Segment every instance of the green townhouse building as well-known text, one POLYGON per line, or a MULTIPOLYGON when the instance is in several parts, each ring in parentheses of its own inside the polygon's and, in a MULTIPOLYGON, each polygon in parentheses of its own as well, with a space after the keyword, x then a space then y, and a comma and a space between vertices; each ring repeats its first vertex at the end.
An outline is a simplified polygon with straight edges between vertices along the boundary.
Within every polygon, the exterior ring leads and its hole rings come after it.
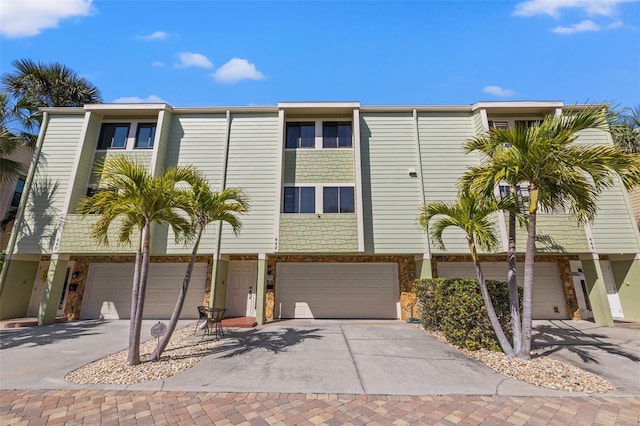
MULTIPOLYGON (((76 211, 79 200, 97 188, 96 163, 113 155, 131 155, 156 175, 172 165, 194 165, 204 173, 216 191, 224 187, 243 187, 251 203, 250 213, 242 217, 243 231, 235 237, 228 224, 210 224, 202 241, 182 318, 196 318, 198 304, 227 308, 227 316, 255 316, 258 323, 283 318, 372 318, 405 319, 415 314, 411 288, 415 277, 476 277, 464 236, 456 230, 445 231, 446 252, 436 248, 416 222, 421 204, 455 199, 459 177, 481 158, 463 152, 462 143, 494 126, 512 126, 537 120, 567 108, 562 102, 486 102, 457 106, 364 106, 357 102, 286 102, 271 106, 182 108, 163 104, 98 104, 75 108, 44 108, 37 158, 32 166, 7 255, 8 266, 0 292, 0 318, 36 316, 40 324, 52 323, 57 315, 73 319, 121 319, 129 317, 135 246, 100 246, 89 238, 92 217, 82 220, 76 211)), ((618 183, 600 195, 598 217, 584 227, 563 210, 539 215, 534 294, 534 319, 595 319, 597 323, 613 325, 613 318, 640 320, 640 237, 625 189, 618 183)), ((164 320, 170 316, 192 247, 176 244, 168 228, 157 226, 153 228, 151 264, 144 317, 164 320)), ((505 215, 497 214, 494 221, 502 243, 500 252, 481 255, 487 278, 506 280, 507 237, 505 215)), ((578 142, 588 144, 612 144, 609 133, 594 130, 583 132, 578 142)), ((519 251, 524 252, 525 233, 520 232, 519 251)))

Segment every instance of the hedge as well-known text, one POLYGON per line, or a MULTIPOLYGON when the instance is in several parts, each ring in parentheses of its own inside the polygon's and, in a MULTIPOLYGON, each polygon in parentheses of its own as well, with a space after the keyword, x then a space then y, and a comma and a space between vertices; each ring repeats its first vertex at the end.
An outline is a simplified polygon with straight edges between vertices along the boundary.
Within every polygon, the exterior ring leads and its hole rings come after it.
MULTIPOLYGON (((487 349, 499 351, 500 348, 490 323, 480 291, 478 281, 474 279, 437 278, 433 279, 418 279, 414 281, 414 290, 416 294, 422 323, 426 329, 442 331, 448 341, 456 346, 472 350, 487 349)), ((512 337, 510 322, 510 317, 508 291, 508 284, 504 282, 486 280, 487 286, 498 318, 508 339, 512 337)))

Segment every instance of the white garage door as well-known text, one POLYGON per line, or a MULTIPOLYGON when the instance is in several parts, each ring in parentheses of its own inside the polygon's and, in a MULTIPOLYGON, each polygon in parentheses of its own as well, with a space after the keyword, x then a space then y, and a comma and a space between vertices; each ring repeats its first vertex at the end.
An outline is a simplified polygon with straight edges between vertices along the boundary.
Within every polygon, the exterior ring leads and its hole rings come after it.
POLYGON ((276 317, 283 318, 366 318, 395 319, 399 317, 399 291, 397 267, 396 263, 279 263, 277 267, 276 304, 276 317))
MULTIPOLYGON (((566 307, 559 273, 555 262, 536 262, 534 269, 533 302, 533 319, 567 319, 566 307)), ((476 278, 475 269, 472 262, 437 262, 438 277, 446 278, 476 278)), ((485 279, 507 281, 507 265, 506 260, 504 263, 498 262, 481 263, 485 279)), ((518 286, 522 286, 524 274, 524 263, 517 263, 518 286)))
MULTIPOLYGON (((132 283, 135 266, 131 263, 97 263, 91 265, 87 282, 81 316, 82 319, 126 319, 130 317, 132 283)), ((168 319, 171 315, 181 287, 186 269, 188 263, 150 263, 143 317, 147 319, 168 319)), ((203 263, 197 263, 194 268, 186 298, 181 314, 181 318, 185 319, 198 318, 197 307, 203 303, 207 265, 203 263)))

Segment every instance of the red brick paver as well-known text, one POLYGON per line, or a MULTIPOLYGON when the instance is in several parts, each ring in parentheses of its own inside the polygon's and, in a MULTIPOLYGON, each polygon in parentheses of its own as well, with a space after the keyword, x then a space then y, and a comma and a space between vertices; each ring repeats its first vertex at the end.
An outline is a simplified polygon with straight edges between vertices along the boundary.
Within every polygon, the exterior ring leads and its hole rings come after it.
POLYGON ((361 425, 368 424, 391 425, 429 424, 452 425, 508 424, 521 425, 638 425, 640 421, 640 400, 636 398, 569 397, 565 398, 456 396, 387 396, 323 394, 149 392, 89 390, 8 390, 0 392, 0 424, 4 426, 15 425, 63 424, 74 425, 189 425, 220 424, 264 425, 283 424, 310 425, 361 425))

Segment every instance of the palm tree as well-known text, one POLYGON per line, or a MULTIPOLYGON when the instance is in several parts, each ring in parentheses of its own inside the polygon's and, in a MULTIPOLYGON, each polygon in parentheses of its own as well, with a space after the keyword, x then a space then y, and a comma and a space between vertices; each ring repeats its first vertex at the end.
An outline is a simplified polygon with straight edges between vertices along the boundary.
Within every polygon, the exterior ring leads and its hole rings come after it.
POLYGON ((21 119, 26 129, 32 130, 40 123, 39 107, 58 107, 65 106, 72 107, 82 106, 86 103, 101 103, 101 92, 90 82, 85 78, 80 76, 65 65, 58 63, 47 64, 33 61, 29 59, 22 59, 11 62, 16 71, 3 74, 1 80, 4 90, 15 99, 14 111, 21 119))
MULTIPOLYGON (((500 194, 503 199, 506 195, 512 198, 512 204, 515 208, 508 211, 508 254, 507 258, 508 268, 507 278, 509 291, 510 314, 514 354, 521 353, 522 334, 517 277, 516 240, 516 217, 523 208, 522 201, 518 196, 518 182, 515 180, 507 183, 509 190, 509 195, 500 194)), ((526 128, 519 126, 513 129, 492 128, 486 134, 472 138, 465 143, 464 149, 467 154, 478 150, 490 159, 497 154, 513 145, 521 143, 526 137, 526 128)), ((471 171, 467 171, 466 175, 462 179, 462 184, 469 188, 470 184, 475 178, 471 171)), ((481 198, 484 194, 476 194, 481 198)))
POLYGON ((26 172, 25 167, 19 162, 11 158, 22 149, 30 145, 31 140, 24 137, 24 133, 15 134, 15 131, 10 130, 11 124, 16 118, 10 105, 8 96, 5 92, 0 92, 0 182, 5 182, 16 179, 26 172))
MULTIPOLYGON (((607 117, 604 107, 597 105, 572 110, 567 115, 551 115, 524 131, 524 137, 512 138, 509 149, 496 150, 481 166, 471 168, 462 183, 477 193, 491 196, 496 185, 502 182, 515 183, 528 187, 530 198, 527 214, 527 235, 523 291, 522 342, 517 358, 530 359, 532 323, 532 296, 537 212, 541 209, 548 212, 560 205, 566 206, 581 223, 594 219, 597 209, 597 196, 604 189, 613 185, 615 175, 621 177, 625 186, 629 187, 640 182, 640 164, 630 155, 613 146, 589 146, 576 143, 580 131, 591 129, 608 130, 607 117)), ((499 143, 498 138, 487 140, 490 145, 499 143)))
POLYGON ((177 240, 191 236, 192 230, 191 224, 186 215, 189 210, 190 200, 189 191, 175 186, 181 182, 187 182, 197 173, 193 167, 170 168, 163 175, 152 177, 145 166, 124 156, 117 156, 109 159, 99 168, 100 188, 93 196, 82 199, 77 210, 85 218, 89 215, 99 215, 96 221, 91 227, 91 237, 103 245, 109 245, 109 234, 112 226, 117 227, 117 242, 122 245, 130 245, 135 232, 138 231, 138 243, 136 247, 135 267, 132 288, 130 330, 128 363, 133 366, 140 363, 139 348, 141 327, 150 257, 151 223, 170 225, 177 240))
POLYGON ((249 206, 242 190, 237 188, 230 188, 217 192, 212 192, 208 182, 199 175, 191 182, 192 190, 192 203, 191 207, 193 232, 196 236, 190 259, 179 295, 168 325, 167 330, 160 341, 157 347, 150 356, 150 361, 157 361, 168 344, 175 329, 182 310, 190 281, 202 234, 209 223, 220 221, 228 223, 236 236, 242 226, 238 215, 247 213, 249 206))
POLYGON ((614 116, 611 126, 611 131, 614 143, 620 147, 625 153, 629 153, 640 154, 640 104, 634 108, 625 108, 614 116))
POLYGON ((460 228, 464 231, 476 272, 483 300, 486 307, 490 322, 500 345, 504 353, 510 356, 514 355, 513 349, 501 326, 490 298, 478 256, 477 248, 487 251, 492 251, 497 247, 498 242, 490 216, 498 210, 511 207, 507 205, 511 200, 496 201, 492 199, 478 197, 463 189, 455 202, 433 202, 422 207, 418 220, 419 224, 430 234, 434 241, 440 248, 445 249, 443 238, 443 232, 451 226, 460 228), (431 223, 433 217, 443 215, 431 223))

